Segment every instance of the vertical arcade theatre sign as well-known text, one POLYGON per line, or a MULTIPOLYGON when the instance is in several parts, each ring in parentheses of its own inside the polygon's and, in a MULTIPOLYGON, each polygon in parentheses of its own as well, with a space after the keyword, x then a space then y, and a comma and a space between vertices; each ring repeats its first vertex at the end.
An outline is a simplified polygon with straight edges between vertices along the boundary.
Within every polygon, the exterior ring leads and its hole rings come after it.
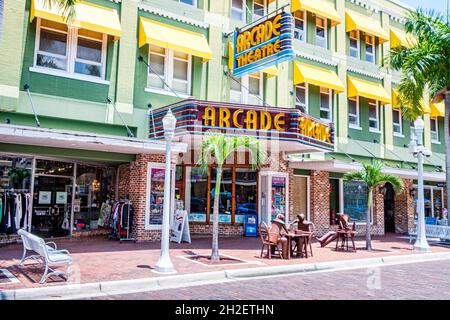
POLYGON ((230 66, 233 70, 233 76, 238 77, 267 68, 268 67, 286 60, 292 60, 294 56, 292 45, 294 22, 291 14, 283 11, 272 16, 257 25, 251 24, 240 29, 235 30, 232 49, 230 56, 233 60, 230 66))

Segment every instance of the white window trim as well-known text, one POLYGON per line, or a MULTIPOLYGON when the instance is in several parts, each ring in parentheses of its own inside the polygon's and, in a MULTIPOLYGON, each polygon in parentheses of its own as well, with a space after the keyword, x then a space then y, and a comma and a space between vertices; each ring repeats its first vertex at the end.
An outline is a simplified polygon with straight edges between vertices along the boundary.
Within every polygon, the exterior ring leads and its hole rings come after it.
MULTIPOLYGON (((403 119, 401 109, 395 109, 393 108, 392 110, 394 114, 394 112, 398 112, 399 114, 399 122, 400 132, 398 133, 394 131, 393 130, 393 135, 399 137, 404 137, 403 126, 403 119)), ((394 121, 393 119, 393 123, 394 125, 394 121)))
POLYGON ((380 112, 379 103, 376 99, 374 104, 370 102, 368 103, 368 107, 375 106, 376 112, 376 118, 371 118, 370 115, 370 111, 369 114, 369 130, 370 132, 379 133, 381 132, 380 127, 380 112), (372 120, 376 120, 377 124, 377 128, 374 128, 370 127, 370 121, 372 120))
MULTIPOLYGON (((165 169, 165 164, 163 163, 148 162, 147 165, 146 189, 145 202, 146 200, 145 217, 145 230, 161 230, 163 225, 151 224, 149 223, 150 209, 150 202, 151 180, 150 182, 151 176, 151 169, 154 168, 161 169, 165 169)), ((176 165, 172 163, 171 170, 172 175, 171 180, 171 200, 172 208, 175 202, 175 173, 176 165)), ((170 212, 173 212, 171 207, 170 212)))
POLYGON ((305 90, 305 104, 304 108, 306 113, 309 114, 309 84, 307 83, 302 83, 304 84, 295 85, 295 93, 294 91, 295 99, 295 106, 301 106, 298 102, 298 100, 296 94, 296 88, 299 87, 304 88, 305 90))
MULTIPOLYGON (((302 21, 303 21, 303 38, 302 40, 295 38, 294 39, 294 40, 302 42, 306 42, 307 34, 307 12, 303 10, 299 10, 302 12, 303 12, 303 17, 305 18, 301 19, 299 18, 294 15, 294 19, 296 19, 302 21)), ((295 20, 294 22, 294 33, 296 29, 297 30, 299 30, 301 29, 295 28, 295 20)))
MULTIPOLYGON (((253 0, 252 14, 252 18, 254 22, 262 17, 260 16, 255 15, 255 0, 253 0)), ((263 0, 263 5, 264 9, 263 16, 267 15, 268 11, 268 9, 267 0, 263 0)))
MULTIPOLYGON (((154 87, 150 87, 148 79, 150 75, 158 78, 162 77, 150 71, 150 67, 147 68, 147 80, 146 87, 144 90, 145 92, 156 93, 171 96, 188 97, 191 95, 192 71, 192 56, 188 54, 188 69, 187 84, 188 92, 181 92, 174 90, 177 94, 176 96, 164 83, 164 88, 154 87)), ((185 61, 185 60, 174 57, 174 50, 170 49, 164 48, 165 52, 164 57, 164 80, 170 88, 173 88, 173 81, 174 79, 173 75, 174 71, 174 60, 180 60, 185 61)), ((149 66, 151 63, 150 55, 151 53, 150 46, 148 52, 148 56, 149 66)), ((162 56, 164 55, 155 52, 153 54, 162 56)), ((183 81, 178 79, 177 79, 177 81, 183 81)))
POLYGON ((236 20, 237 21, 246 21, 246 16, 245 7, 246 5, 245 0, 241 0, 242 6, 241 8, 234 7, 233 4, 233 0, 231 0, 231 4, 230 17, 231 20, 234 20, 233 15, 233 10, 237 11, 237 12, 241 13, 242 19, 236 20))
POLYGON ((375 37, 372 35, 365 35, 365 37, 371 37, 371 38, 373 41, 371 45, 372 45, 373 49, 373 53, 368 55, 373 57, 373 61, 368 61, 367 58, 368 54, 367 47, 368 42, 366 40, 365 43, 366 48, 365 51, 365 61, 371 63, 375 64, 376 63, 376 59, 375 54, 376 54, 375 37))
POLYGON ((329 119, 324 118, 320 117, 320 119, 326 122, 332 122, 333 120, 333 114, 332 95, 332 89, 323 87, 320 87, 319 92, 319 98, 322 93, 321 90, 323 89, 328 91, 329 104, 329 108, 327 109, 322 108, 321 102, 321 98, 319 104, 320 102, 319 114, 320 112, 321 111, 327 111, 329 114, 329 119))
MULTIPOLYGON (((41 18, 37 18, 34 55, 33 66, 28 69, 31 71, 51 75, 86 81, 103 84, 110 84, 110 82, 105 80, 106 68, 107 35, 102 33, 102 52, 101 63, 79 59, 76 57, 78 37, 78 28, 68 26, 68 32, 48 27, 41 27, 41 18), (40 44, 40 34, 42 29, 44 29, 67 34, 67 45, 66 50, 67 70, 60 70, 38 66, 37 63, 37 54, 41 51, 39 50, 40 44), (75 73, 75 61, 80 61, 95 65, 101 65, 101 77, 90 76, 83 74, 75 73)), ((43 54, 51 56, 59 57, 59 55, 43 52, 43 54)), ((80 37, 93 40, 100 42, 100 40, 83 36, 80 37)))
POLYGON ((437 117, 431 118, 430 116, 430 131, 431 143, 436 144, 441 144, 440 140, 439 139, 439 122, 437 117), (435 123, 436 131, 431 131, 431 121, 433 121, 435 123), (435 132, 437 136, 438 139, 433 139, 431 133, 432 133, 435 132))
MULTIPOLYGON (((254 94, 250 94, 249 91, 249 78, 252 74, 248 74, 244 76, 243 76, 239 79, 235 79, 241 82, 241 91, 238 91, 230 88, 230 91, 233 91, 237 93, 240 93, 241 97, 241 99, 240 103, 244 104, 248 104, 249 98, 250 95, 255 96, 254 94)), ((264 96, 263 87, 263 73, 259 71, 259 83, 260 89, 259 87, 260 93, 258 103, 260 105, 264 104, 263 103, 262 101, 264 96)), ((234 81, 236 80, 230 79, 230 81, 234 81)))
POLYGON ((362 130, 361 124, 360 121, 360 110, 359 101, 359 97, 354 97, 356 98, 348 98, 348 100, 352 100, 356 101, 356 114, 350 114, 349 110, 348 113, 349 117, 350 115, 355 116, 357 120, 357 124, 351 124, 349 121, 349 128, 360 130, 362 130))
POLYGON ((351 32, 348 33, 350 39, 356 40, 357 46, 357 57, 355 57, 351 56, 350 47, 351 49, 350 42, 349 45, 349 56, 356 59, 360 59, 361 54, 360 53, 360 34, 358 30, 356 30, 356 38, 351 36, 351 32))
POLYGON ((315 29, 315 45, 322 48, 327 49, 328 49, 328 26, 327 24, 328 22, 326 17, 318 16, 317 14, 316 18, 315 29), (317 18, 319 18, 323 20, 324 22, 324 37, 325 45, 324 47, 317 45, 317 41, 316 41, 318 37, 317 34, 317 29, 318 27, 317 22, 317 18))

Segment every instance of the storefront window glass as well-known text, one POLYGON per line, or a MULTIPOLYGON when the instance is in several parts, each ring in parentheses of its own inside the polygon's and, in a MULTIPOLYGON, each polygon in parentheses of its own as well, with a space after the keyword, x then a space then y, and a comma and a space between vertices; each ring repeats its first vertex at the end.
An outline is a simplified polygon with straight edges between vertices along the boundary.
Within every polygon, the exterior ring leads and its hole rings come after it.
POLYGON ((368 192, 367 185, 361 182, 355 181, 344 181, 344 212, 349 215, 351 221, 362 222, 366 222, 367 206, 368 192))
POLYGON ((4 190, 17 189, 22 189, 29 190, 31 178, 32 162, 31 158, 13 157, 0 157, 0 189, 4 190))
POLYGON ((235 223, 243 223, 245 214, 249 213, 256 214, 256 197, 257 191, 256 170, 248 168, 236 168, 236 182, 235 180, 236 188, 236 198, 235 223))
POLYGON ((150 197, 149 220, 149 225, 162 225, 163 210, 164 198, 164 187, 165 169, 157 168, 151 168, 150 175, 150 197))
POLYGON ((286 178, 282 177, 278 177, 274 176, 276 177, 272 177, 272 209, 271 220, 274 220, 279 213, 285 216, 285 221, 287 221, 286 212, 286 178))
POLYGON ((189 221, 206 222, 207 197, 207 190, 208 186, 207 183, 208 179, 207 174, 203 172, 201 168, 197 167, 191 167, 190 184, 188 184, 188 188, 190 188, 190 196, 188 200, 190 201, 189 212, 189 221))
MULTIPOLYGON (((223 168, 222 175, 220 190, 219 205, 219 222, 226 223, 231 223, 231 210, 232 188, 232 168, 223 168)), ((211 195, 211 206, 210 211, 211 217, 210 221, 212 221, 214 200, 215 192, 215 186, 217 169, 213 168, 211 171, 211 185, 210 189, 211 195)))
MULTIPOLYGON (((444 202, 442 201, 443 193, 443 188, 441 187, 425 185, 424 188, 424 201, 425 217, 434 217, 438 219, 443 219, 442 212, 444 202)), ((417 210, 418 194, 418 190, 417 185, 414 189, 414 207, 415 219, 417 219, 417 210)))
POLYGON ((63 176, 73 177, 73 173, 74 163, 70 162, 66 162, 49 160, 37 159, 36 162, 36 174, 54 175, 63 176))

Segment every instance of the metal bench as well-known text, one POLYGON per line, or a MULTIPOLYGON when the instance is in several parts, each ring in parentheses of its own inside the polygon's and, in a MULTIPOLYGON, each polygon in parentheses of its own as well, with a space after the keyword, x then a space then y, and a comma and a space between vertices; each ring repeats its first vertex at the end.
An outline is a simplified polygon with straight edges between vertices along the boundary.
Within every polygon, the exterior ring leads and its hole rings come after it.
POLYGON ((41 238, 22 229, 21 228, 18 232, 22 239, 23 245, 23 254, 19 266, 22 266, 26 260, 30 260, 39 261, 45 265, 45 270, 40 282, 41 284, 45 283, 48 277, 54 275, 63 275, 67 278, 69 275, 69 268, 73 261, 68 250, 58 250, 55 242, 46 242, 41 238), (51 267, 56 265, 67 265, 67 271, 65 272, 52 269, 51 267), (28 251, 32 251, 34 254, 26 256, 28 251))
MULTIPOLYGON (((450 226, 440 225, 426 224, 425 227, 426 238, 438 238, 441 240, 450 240, 450 226)), ((409 233, 410 238, 409 241, 411 243, 413 239, 417 236, 417 228, 416 226, 415 230, 409 233)))

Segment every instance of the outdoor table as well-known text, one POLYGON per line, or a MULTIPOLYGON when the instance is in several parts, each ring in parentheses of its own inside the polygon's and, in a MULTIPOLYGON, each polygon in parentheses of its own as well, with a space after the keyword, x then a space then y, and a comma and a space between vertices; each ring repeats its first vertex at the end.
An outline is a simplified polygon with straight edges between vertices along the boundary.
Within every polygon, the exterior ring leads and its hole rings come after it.
POLYGON ((355 243, 354 241, 354 237, 356 233, 356 231, 352 230, 337 230, 336 233, 337 233, 336 244, 336 252, 339 248, 339 240, 342 240, 341 245, 341 249, 345 249, 348 251, 349 251, 348 240, 351 239, 353 247, 353 251, 357 252, 356 251, 355 243))
POLYGON ((290 259, 291 255, 293 255, 293 253, 292 240, 296 240, 297 244, 297 256, 303 256, 303 252, 305 252, 307 258, 307 247, 309 239, 311 232, 297 230, 293 233, 290 233, 283 235, 288 238, 289 246, 288 254, 287 259, 290 259))

